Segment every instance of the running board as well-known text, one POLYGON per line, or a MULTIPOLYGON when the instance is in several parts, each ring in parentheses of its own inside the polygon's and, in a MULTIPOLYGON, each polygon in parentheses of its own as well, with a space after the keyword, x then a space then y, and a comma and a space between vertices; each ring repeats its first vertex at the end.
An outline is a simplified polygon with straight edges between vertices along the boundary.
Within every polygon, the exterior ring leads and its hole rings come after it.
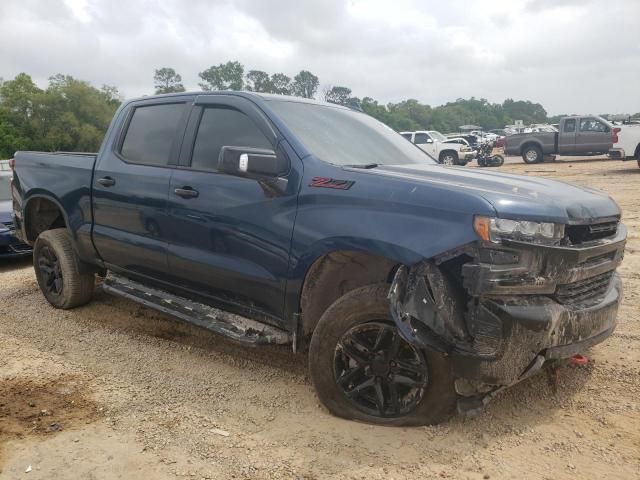
POLYGON ((140 283, 109 272, 102 284, 104 291, 132 300, 145 306, 175 317, 241 343, 255 345, 291 343, 292 339, 288 333, 275 327, 265 324, 172 294, 162 290, 149 287, 140 283))

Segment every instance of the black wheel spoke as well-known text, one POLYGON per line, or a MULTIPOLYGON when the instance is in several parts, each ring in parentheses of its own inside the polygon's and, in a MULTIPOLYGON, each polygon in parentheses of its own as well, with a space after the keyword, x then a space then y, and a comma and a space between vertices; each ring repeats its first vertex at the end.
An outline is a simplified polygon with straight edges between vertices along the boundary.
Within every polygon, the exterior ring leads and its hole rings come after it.
POLYGON ((393 333, 393 337, 391 343, 391 345, 388 356, 390 359, 394 359, 397 357, 399 349, 402 344, 403 340, 397 330, 396 329, 393 333))
POLYGON ((396 360, 396 370, 401 371, 408 372, 412 374, 423 375, 427 374, 427 367, 423 364, 416 364, 406 361, 402 361, 396 360))
POLYGON ((353 396, 358 394, 362 392, 362 391, 366 389, 374 386, 375 380, 374 378, 367 378, 366 380, 355 386, 350 390, 346 393, 350 396, 353 396))
POLYGON ((390 417, 403 415, 413 411, 421 401, 428 381, 428 368, 423 354, 403 339, 394 324, 385 322, 369 322, 356 325, 344 334, 336 346, 334 354, 334 374, 337 386, 354 406, 370 415, 382 417, 390 417))
POLYGON ((389 392, 390 392, 389 396, 391 411, 394 415, 400 411, 400 404, 398 394, 397 385, 392 382, 388 383, 389 392))
POLYGON ((374 344, 373 350, 378 350, 382 345, 383 341, 388 335, 388 334, 391 330, 392 329, 382 328, 379 331, 374 344))
POLYGON ((378 377, 374 380, 375 396, 375 401, 377 409, 380 415, 384 415, 385 411, 385 397, 382 384, 382 379, 378 377))
POLYGON ((347 356, 353 360, 359 365, 363 366, 368 364, 369 362, 367 355, 355 347, 354 345, 350 344, 350 340, 346 341, 343 341, 340 345, 343 351, 347 356))
POLYGON ((363 371, 363 367, 359 366, 345 372, 336 380, 338 384, 344 388, 345 387, 349 386, 352 381, 363 371))
POLYGON ((422 387, 426 385, 426 381, 421 381, 415 380, 409 377, 401 375, 393 375, 391 382, 395 383, 399 385, 403 385, 411 387, 422 387))

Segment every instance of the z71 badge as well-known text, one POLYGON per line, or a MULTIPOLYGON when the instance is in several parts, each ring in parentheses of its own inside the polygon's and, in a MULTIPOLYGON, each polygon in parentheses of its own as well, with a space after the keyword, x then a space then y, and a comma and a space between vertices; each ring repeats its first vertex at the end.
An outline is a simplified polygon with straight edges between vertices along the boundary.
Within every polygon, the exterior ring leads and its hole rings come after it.
POLYGON ((317 187, 347 190, 351 188, 355 181, 335 179, 323 177, 313 177, 309 186, 312 187, 317 187))

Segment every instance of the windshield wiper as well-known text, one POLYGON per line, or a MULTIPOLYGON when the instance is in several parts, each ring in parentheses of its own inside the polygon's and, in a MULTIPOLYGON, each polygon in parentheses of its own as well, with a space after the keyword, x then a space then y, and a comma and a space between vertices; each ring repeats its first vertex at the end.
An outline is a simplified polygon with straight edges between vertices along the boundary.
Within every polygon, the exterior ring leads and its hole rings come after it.
POLYGON ((343 165, 346 167, 351 168, 368 169, 372 169, 377 167, 381 164, 374 163, 371 163, 367 164, 361 164, 343 165))

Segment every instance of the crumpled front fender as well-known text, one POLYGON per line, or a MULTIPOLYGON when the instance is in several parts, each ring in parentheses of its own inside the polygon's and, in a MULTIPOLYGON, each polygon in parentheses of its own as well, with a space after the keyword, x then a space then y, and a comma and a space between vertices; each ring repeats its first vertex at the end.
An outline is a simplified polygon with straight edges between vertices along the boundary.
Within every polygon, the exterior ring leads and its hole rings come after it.
POLYGON ((403 337, 410 343, 420 348, 430 348, 443 352, 449 352, 455 347, 465 344, 469 337, 465 324, 460 293, 444 275, 436 265, 429 261, 424 261, 410 267, 400 266, 394 277, 388 296, 391 314, 403 337))

